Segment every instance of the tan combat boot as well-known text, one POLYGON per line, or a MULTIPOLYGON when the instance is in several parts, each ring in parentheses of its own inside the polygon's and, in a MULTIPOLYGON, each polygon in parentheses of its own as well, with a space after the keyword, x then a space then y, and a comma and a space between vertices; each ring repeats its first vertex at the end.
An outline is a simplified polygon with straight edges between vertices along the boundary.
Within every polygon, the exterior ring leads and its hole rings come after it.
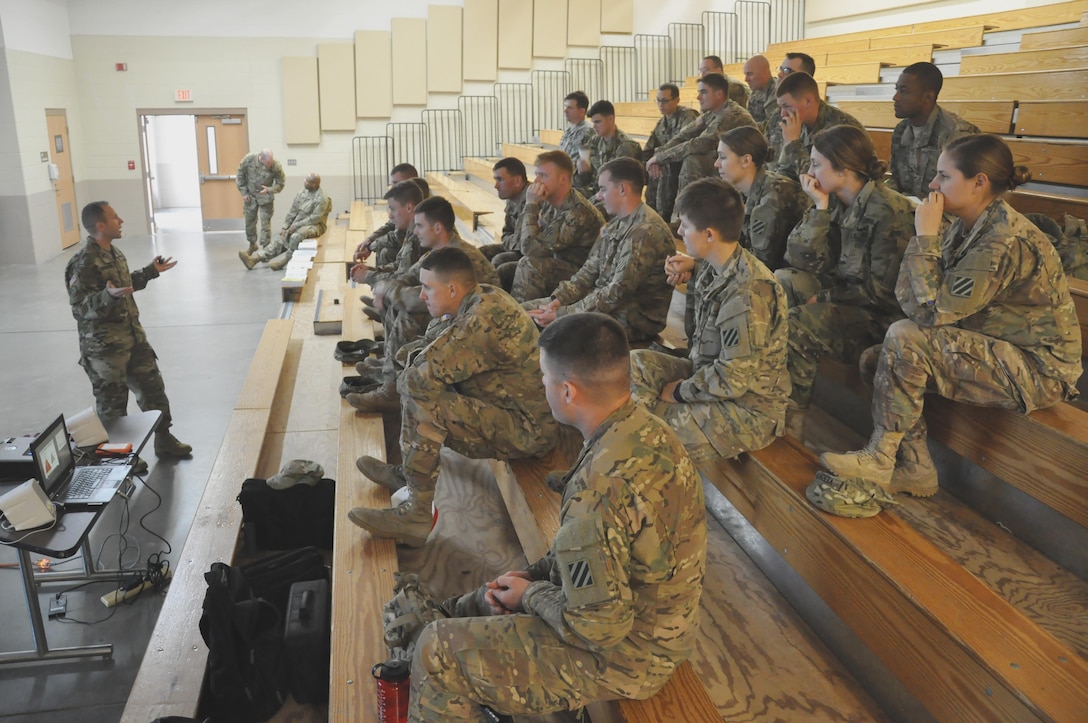
POLYGON ((800 408, 794 400, 790 399, 786 409, 786 434, 799 442, 803 442, 803 433, 805 418, 807 413, 807 409, 800 408))
POLYGON ((819 460, 822 466, 840 478, 859 478, 878 485, 890 493, 891 479, 896 465, 896 456, 904 433, 887 431, 880 427, 876 427, 867 446, 860 451, 843 453, 832 453, 828 452, 821 454, 819 460))
POLYGON ((901 443, 897 454, 896 463, 888 491, 892 493, 904 492, 916 497, 930 497, 938 491, 938 475, 924 437, 912 439, 904 438, 901 443))
POLYGON ((252 255, 259 249, 258 243, 254 242, 250 242, 248 248, 246 252, 248 255, 252 255))
POLYGON ((183 458, 191 456, 192 450, 192 446, 181 442, 167 430, 156 432, 154 444, 154 450, 157 457, 164 457, 183 458))
POLYGON ((291 257, 286 253, 284 253, 269 262, 269 268, 274 271, 278 271, 285 268, 291 257))
POLYGON ((400 396, 392 382, 386 382, 380 388, 373 391, 360 394, 349 394, 344 398, 360 412, 373 413, 395 412, 400 410, 400 396))
POLYGON ((354 508, 348 514, 349 520, 378 538, 393 538, 397 543, 419 548, 424 545, 433 526, 432 505, 435 491, 419 491, 412 489, 408 500, 392 509, 354 508))
POLYGON ((356 466, 366 477, 375 483, 393 492, 398 491, 408 483, 402 466, 389 464, 369 455, 365 455, 357 459, 356 466))
POLYGON ((251 255, 252 251, 249 252, 239 251, 238 256, 247 269, 248 270, 252 270, 258 261, 258 259, 251 255))

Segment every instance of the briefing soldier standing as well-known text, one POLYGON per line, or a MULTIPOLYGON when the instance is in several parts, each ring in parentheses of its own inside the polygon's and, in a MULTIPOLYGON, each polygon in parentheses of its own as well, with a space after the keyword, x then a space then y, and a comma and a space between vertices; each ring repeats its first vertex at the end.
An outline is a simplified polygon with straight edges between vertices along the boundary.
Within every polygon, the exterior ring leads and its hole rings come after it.
MULTIPOLYGON (((644 162, 649 161, 655 154, 658 148, 664 147, 680 130, 698 117, 698 112, 687 106, 680 105, 680 92, 678 86, 670 82, 660 86, 656 95, 657 108, 663 115, 657 122, 646 143, 641 156, 644 162)), ((655 173, 650 173, 646 189, 646 203, 664 219, 671 219, 674 202, 678 192, 678 183, 682 160, 659 164, 655 173)))
POLYGON ((145 288, 148 282, 176 265, 177 261, 159 256, 144 268, 130 273, 124 253, 112 244, 121 234, 122 220, 106 201, 89 203, 82 211, 81 220, 89 235, 83 248, 70 259, 65 270, 65 281, 80 340, 80 364, 88 374, 96 401, 96 413, 104 422, 127 415, 128 394, 131 389, 141 410, 159 410, 162 414, 155 436, 154 449, 157 456, 182 458, 191 455, 192 447, 176 439, 170 431, 172 420, 169 403, 155 353, 139 320, 139 312, 132 294, 145 288))
POLYGON ((394 509, 353 509, 348 515, 353 522, 375 534, 415 546, 424 544, 432 525, 432 505, 443 445, 471 458, 505 460, 544 455, 554 446, 559 430, 549 412, 540 378, 537 327, 510 295, 492 285, 477 284, 472 260, 463 250, 449 246, 429 252, 420 265, 420 296, 432 319, 423 337, 404 345, 398 355, 403 368, 396 382, 403 406, 400 442, 404 464, 395 466, 365 455, 356 464, 369 479, 395 490, 407 484, 411 497, 394 509))
POLYGON ((275 240, 251 254, 239 250, 239 257, 248 270, 263 261, 269 261, 269 269, 279 270, 285 267, 303 239, 316 238, 325 233, 327 225, 327 219, 332 207, 332 202, 320 188, 321 178, 317 173, 310 173, 305 180, 303 189, 296 195, 288 212, 285 217, 283 227, 275 240))
POLYGON ((696 466, 766 447, 783 431, 790 384, 786 365, 789 317, 785 295, 769 269, 739 243, 744 217, 744 203, 738 191, 720 179, 699 179, 683 189, 677 201, 681 235, 689 254, 701 262, 686 291, 695 315, 687 359, 648 349, 634 350, 631 355, 632 386, 635 399, 670 425, 679 437, 696 466))
POLYGON ((259 247, 269 243, 271 235, 271 219, 274 208, 274 195, 282 191, 285 183, 284 172, 279 162, 274 160, 271 149, 264 149, 259 152, 246 155, 239 164, 236 173, 236 184, 242 196, 246 235, 249 243, 247 253, 252 254, 259 247), (257 228, 258 218, 260 223, 259 238, 257 228))
POLYGON ((409 721, 415 722, 478 720, 480 703, 504 715, 535 715, 581 707, 594 701, 622 698, 646 699, 661 689, 693 649, 706 562, 706 520, 701 482, 676 435, 662 422, 630 399, 629 359, 623 330, 613 319, 597 314, 576 314, 559 320, 540 335, 540 361, 548 403, 556 420, 577 428, 586 440, 578 460, 566 475, 558 530, 547 555, 524 570, 508 572, 456 601, 452 617, 431 622, 418 637, 412 664, 409 721))
POLYGON ((545 327, 559 317, 576 312, 595 311, 611 315, 621 323, 631 341, 650 340, 665 327, 672 289, 665 277, 664 263, 677 250, 668 224, 642 201, 645 172, 637 159, 619 158, 602 167, 599 178, 601 203, 612 219, 602 230, 585 263, 570 279, 559 284, 548 297, 525 302, 525 307, 540 327, 545 327))

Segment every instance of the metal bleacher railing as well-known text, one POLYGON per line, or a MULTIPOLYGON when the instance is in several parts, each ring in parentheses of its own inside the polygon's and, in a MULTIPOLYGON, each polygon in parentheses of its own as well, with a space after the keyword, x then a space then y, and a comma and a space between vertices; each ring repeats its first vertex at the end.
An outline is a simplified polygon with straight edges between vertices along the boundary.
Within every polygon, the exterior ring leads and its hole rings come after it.
POLYGON ((650 91, 665 82, 683 83, 686 77, 696 73, 700 60, 708 54, 719 55, 725 63, 738 63, 766 49, 767 44, 802 38, 804 26, 804 0, 737 0, 733 12, 703 11, 699 23, 669 23, 666 35, 636 34, 630 46, 601 46, 597 58, 565 58, 562 70, 531 70, 528 83, 494 83, 492 96, 461 96, 456 110, 422 110, 420 123, 388 123, 385 136, 357 136, 351 141, 355 199, 371 203, 382 197, 386 187, 386 175, 392 164, 403 162, 413 163, 421 172, 462 170, 464 157, 498 155, 502 142, 527 143, 535 141, 541 129, 564 127, 563 97, 573 90, 584 90, 592 101, 605 97, 615 103, 648 100, 650 91))

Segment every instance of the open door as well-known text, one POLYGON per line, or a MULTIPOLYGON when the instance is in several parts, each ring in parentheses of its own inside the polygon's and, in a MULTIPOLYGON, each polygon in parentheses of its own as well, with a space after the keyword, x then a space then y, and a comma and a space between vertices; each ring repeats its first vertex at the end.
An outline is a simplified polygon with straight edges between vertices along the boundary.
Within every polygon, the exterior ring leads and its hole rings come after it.
POLYGON ((243 229, 242 200, 235 183, 237 166, 248 151, 248 134, 245 114, 196 115, 196 134, 203 227, 206 231, 243 229))
POLYGON ((62 250, 79 242, 81 237, 79 220, 74 189, 74 179, 69 145, 66 112, 62 110, 46 110, 47 129, 49 137, 50 176, 55 190, 62 250))

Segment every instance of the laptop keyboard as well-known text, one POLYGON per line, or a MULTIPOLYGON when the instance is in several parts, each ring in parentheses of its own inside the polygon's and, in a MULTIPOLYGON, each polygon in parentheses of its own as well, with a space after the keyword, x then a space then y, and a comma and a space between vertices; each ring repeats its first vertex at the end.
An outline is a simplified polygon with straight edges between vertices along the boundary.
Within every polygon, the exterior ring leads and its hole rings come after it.
POLYGON ((106 467, 99 466, 79 467, 66 495, 69 500, 86 498, 95 492, 105 478, 109 476, 112 470, 106 467))

